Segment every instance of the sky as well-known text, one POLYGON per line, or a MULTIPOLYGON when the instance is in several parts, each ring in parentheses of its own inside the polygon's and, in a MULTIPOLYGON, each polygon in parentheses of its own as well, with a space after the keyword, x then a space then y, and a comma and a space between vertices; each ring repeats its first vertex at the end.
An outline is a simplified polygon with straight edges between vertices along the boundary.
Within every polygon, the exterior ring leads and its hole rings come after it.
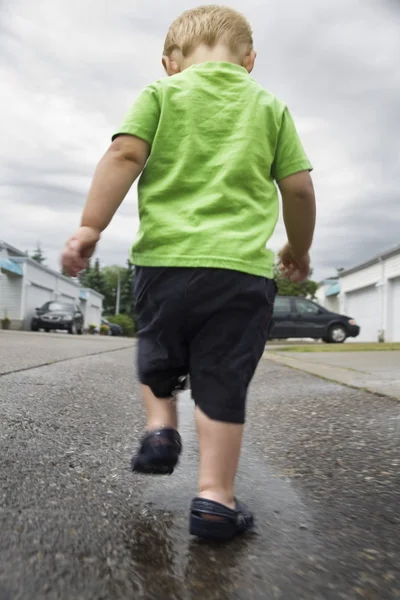
MULTIPOLYGON (((78 227, 81 211, 94 169, 136 95, 147 84, 164 75, 160 60, 167 27, 183 10, 199 5, 199 1, 159 0, 0 0, 0 94, 2 105, 0 115, 0 239, 29 252, 40 242, 49 266, 57 269, 64 240, 78 227)), ((307 153, 314 167, 313 178, 317 194, 318 218, 312 257, 316 280, 335 274, 336 268, 350 267, 400 243, 400 65, 400 3, 395 0, 245 0, 224 3, 244 12, 253 26, 258 57, 253 76, 290 107, 307 153)), ((101 241, 97 254, 103 264, 124 264, 138 227, 136 192, 133 188, 101 241)), ((281 221, 269 246, 276 251, 285 241, 284 226, 281 221)))

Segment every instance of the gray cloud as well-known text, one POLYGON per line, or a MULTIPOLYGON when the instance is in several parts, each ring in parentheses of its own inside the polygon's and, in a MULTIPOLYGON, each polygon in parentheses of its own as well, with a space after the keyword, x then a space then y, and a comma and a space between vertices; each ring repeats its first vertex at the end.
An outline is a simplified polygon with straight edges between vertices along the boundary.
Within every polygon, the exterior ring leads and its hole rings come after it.
MULTIPOLYGON (((164 35, 171 20, 183 10, 199 3, 192 0, 171 0, 166 11, 164 0, 122 0, 112 3, 42 0, 40 6, 27 0, 4 0, 0 10, 0 75, 5 91, 5 105, 10 108, 0 114, 2 141, 0 145, 0 237, 23 249, 32 248, 40 238, 51 265, 56 264, 62 243, 76 225, 93 170, 130 103, 145 84, 163 75, 160 60, 164 35)), ((397 3, 366 0, 306 0, 300 4, 292 0, 248 1, 244 4, 234 0, 229 4, 245 12, 253 25, 258 55, 255 78, 290 105, 304 143, 312 162, 320 212, 313 254, 316 277, 328 276, 336 266, 348 267, 400 242, 398 224, 400 216, 398 184, 400 168, 398 108, 400 104, 400 12, 397 3)), ((134 189, 105 235, 98 252, 105 263, 124 262, 138 224, 134 189)), ((271 244, 276 250, 285 239, 281 222, 271 244)))

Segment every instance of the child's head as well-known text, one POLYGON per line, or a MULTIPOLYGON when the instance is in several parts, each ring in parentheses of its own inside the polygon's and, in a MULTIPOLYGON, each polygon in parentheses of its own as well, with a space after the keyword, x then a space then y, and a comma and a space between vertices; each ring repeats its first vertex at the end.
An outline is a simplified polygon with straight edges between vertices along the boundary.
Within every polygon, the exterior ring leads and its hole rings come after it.
POLYGON ((163 54, 163 64, 169 76, 173 75, 196 63, 215 60, 224 60, 242 65, 250 72, 253 68, 256 55, 253 48, 253 42, 251 26, 242 14, 230 8, 216 5, 209 5, 186 11, 177 19, 170 26, 165 42, 163 54))

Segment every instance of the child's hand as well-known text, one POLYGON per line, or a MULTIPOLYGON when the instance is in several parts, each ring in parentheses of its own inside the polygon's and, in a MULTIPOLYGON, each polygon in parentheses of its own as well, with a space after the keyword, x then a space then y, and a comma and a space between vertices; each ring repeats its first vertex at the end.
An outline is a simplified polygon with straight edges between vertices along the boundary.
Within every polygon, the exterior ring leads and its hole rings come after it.
POLYGON ((71 276, 75 277, 81 271, 87 268, 88 264, 88 260, 92 255, 95 249, 96 245, 100 238, 100 232, 94 228, 88 227, 80 227, 77 231, 67 242, 61 257, 61 263, 64 270, 71 276))
POLYGON ((310 274, 310 257, 308 251, 303 257, 296 257, 293 252, 289 244, 286 244, 279 254, 280 262, 280 269, 283 275, 292 282, 301 282, 306 280, 310 274))

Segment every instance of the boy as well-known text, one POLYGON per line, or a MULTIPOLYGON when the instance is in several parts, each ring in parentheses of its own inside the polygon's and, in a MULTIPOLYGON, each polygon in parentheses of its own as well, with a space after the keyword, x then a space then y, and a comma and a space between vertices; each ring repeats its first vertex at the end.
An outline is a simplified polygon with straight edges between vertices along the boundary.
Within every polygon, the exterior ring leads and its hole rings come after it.
POLYGON ((172 473, 181 451, 174 397, 190 374, 200 448, 199 491, 190 510, 190 533, 206 539, 226 540, 253 527, 253 513, 234 497, 234 485, 242 438, 247 390, 270 332, 276 286, 272 279, 274 256, 266 247, 278 219, 277 181, 281 192, 288 243, 280 253, 281 267, 287 277, 298 281, 308 278, 310 265, 309 254, 315 223, 315 202, 309 164, 287 108, 250 77, 256 58, 250 25, 240 13, 220 6, 205 6, 186 12, 172 24, 166 39, 162 62, 169 77, 148 86, 137 99, 97 167, 85 207, 80 228, 67 243, 62 260, 64 268, 73 276, 84 269, 100 237, 136 178, 141 174, 138 186, 140 229, 130 257, 136 269, 135 294, 139 334, 138 369, 148 420, 147 432, 131 465, 135 472, 159 474, 172 473))

